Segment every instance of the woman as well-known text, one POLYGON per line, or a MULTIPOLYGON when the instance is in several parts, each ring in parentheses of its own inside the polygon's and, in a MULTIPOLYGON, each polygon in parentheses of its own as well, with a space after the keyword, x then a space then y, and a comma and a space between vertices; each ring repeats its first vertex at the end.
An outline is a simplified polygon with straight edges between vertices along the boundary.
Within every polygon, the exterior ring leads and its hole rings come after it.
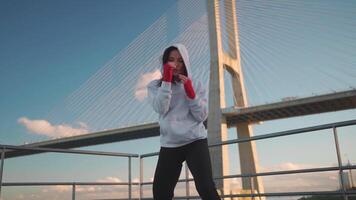
POLYGON ((217 192, 212 178, 212 174, 210 158, 207 141, 207 132, 203 123, 208 117, 207 101, 205 91, 200 83, 194 88, 193 85, 188 53, 183 44, 176 44, 165 49, 162 59, 163 67, 163 79, 151 81, 148 86, 148 94, 149 100, 154 110, 159 114, 160 134, 161 147, 158 161, 155 172, 153 187, 153 195, 155 200, 165 200, 172 199, 174 195, 174 190, 180 175, 183 161, 186 161, 195 181, 196 188, 200 196, 204 200, 215 200, 220 199, 217 192))

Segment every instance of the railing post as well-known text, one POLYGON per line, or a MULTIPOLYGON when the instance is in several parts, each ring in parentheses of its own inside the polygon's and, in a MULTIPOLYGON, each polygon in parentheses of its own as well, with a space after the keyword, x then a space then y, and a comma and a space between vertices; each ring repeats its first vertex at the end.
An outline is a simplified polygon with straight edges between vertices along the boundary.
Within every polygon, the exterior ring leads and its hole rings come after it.
POLYGON ((255 199, 254 194, 254 176, 251 175, 250 177, 251 191, 251 200, 254 199, 255 199))
POLYGON ((339 171, 340 183, 341 188, 343 192, 343 194, 344 200, 348 200, 348 195, 346 195, 346 191, 344 183, 343 171, 342 166, 342 161, 340 151, 339 145, 338 136, 337 132, 336 127, 333 127, 333 131, 334 139, 336 150, 338 162, 339 171))
MULTIPOLYGON (((189 181, 188 178, 189 180, 189 170, 187 162, 185 162, 185 176, 186 182, 185 180, 186 184, 186 196, 189 197, 190 197, 189 181)), ((189 199, 188 197, 187 199, 189 199)))
POLYGON ((139 200, 141 200, 143 197, 143 191, 142 187, 143 179, 143 159, 140 154, 139 159, 139 171, 140 169, 139 174, 139 200))
POLYGON ((72 185, 72 200, 75 200, 76 189, 76 185, 74 182, 72 185))
POLYGON ((2 184, 3 172, 4 164, 5 152, 5 148, 2 148, 1 156, 1 160, 0 173, 0 200, 1 198, 2 184))
POLYGON ((128 199, 131 200, 132 196, 132 181, 131 166, 131 156, 129 156, 128 159, 128 185, 129 183, 128 188, 128 199))

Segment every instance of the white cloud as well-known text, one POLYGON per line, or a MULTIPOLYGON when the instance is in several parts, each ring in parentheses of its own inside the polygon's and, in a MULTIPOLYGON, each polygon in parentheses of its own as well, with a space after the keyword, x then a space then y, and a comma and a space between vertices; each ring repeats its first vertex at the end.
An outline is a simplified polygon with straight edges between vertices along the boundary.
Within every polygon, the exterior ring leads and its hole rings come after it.
MULTIPOLYGON (((116 189, 109 186, 103 185, 105 186, 99 185, 96 186, 94 185, 90 186, 76 186, 76 192, 83 193, 88 193, 103 192, 101 193, 108 192, 115 192, 116 189)), ((60 192, 60 193, 64 192, 68 192, 72 190, 72 186, 60 185, 56 186, 54 186, 48 187, 42 190, 43 193, 46 193, 51 191, 60 192)), ((123 182, 122 180, 116 177, 107 177, 100 179, 96 180, 96 182, 100 182, 101 183, 105 182, 116 183, 123 182)))
MULTIPOLYGON (((261 177, 265 192, 287 192, 318 191, 331 191, 339 189, 339 184, 338 171, 327 171, 325 172, 303 173, 293 174, 277 175, 263 176, 261 177)), ((305 169, 314 168, 327 167, 326 166, 314 164, 302 163, 285 162, 265 167, 260 166, 260 172, 286 171, 293 170, 305 169)), ((234 178, 230 180, 230 185, 233 191, 237 192, 242 190, 242 178, 234 178)))
MULTIPOLYGON (((119 198, 126 198, 128 195, 128 191, 127 186, 123 185, 122 186, 112 185, 114 186, 108 185, 91 185, 86 186, 78 185, 76 188, 76 193, 85 199, 119 198)), ((47 196, 50 194, 56 194, 63 197, 72 191, 72 186, 48 186, 42 189, 41 197, 47 196)), ((94 182, 111 182, 115 183, 124 182, 118 177, 109 176, 104 178, 98 179, 94 182)), ((132 191, 134 196, 138 197, 139 194, 138 187, 134 187, 132 191)), ((144 192, 150 193, 152 192, 150 188, 144 188, 144 192)), ((140 179, 136 176, 133 181, 137 181, 140 179)))
POLYGON ((287 163, 282 163, 268 167, 260 167, 260 171, 266 172, 271 171, 281 171, 294 170, 310 168, 315 168, 320 167, 320 166, 308 164, 300 164, 289 162, 285 162, 287 163))
POLYGON ((80 127, 76 128, 69 126, 71 125, 63 124, 57 125, 53 125, 49 122, 45 120, 32 120, 25 117, 22 117, 18 119, 18 123, 24 125, 27 129, 29 131, 35 134, 42 135, 44 135, 52 138, 73 136, 85 134, 89 132, 88 127, 85 123, 81 122, 78 123, 80 127))
POLYGON ((87 193, 95 193, 93 192, 97 193, 101 191, 102 190, 102 186, 77 186, 76 188, 76 192, 87 193))
MULTIPOLYGON (((49 186, 42 190, 43 193, 50 193, 54 192, 63 193, 67 193, 72 191, 72 186, 64 185, 58 185, 56 186, 49 186)), ((76 192, 95 192, 100 190, 100 188, 96 189, 98 188, 94 186, 76 186, 76 192)))
POLYGON ((135 89, 135 96, 139 101, 143 101, 144 99, 147 95, 147 88, 146 88, 149 82, 155 79, 159 79, 161 77, 161 73, 157 68, 154 72, 150 72, 145 74, 142 74, 138 80, 135 89))
POLYGON ((230 180, 231 188, 241 188, 242 187, 241 180, 238 178, 231 178, 230 180))
POLYGON ((56 186, 51 186, 42 190, 42 192, 47 193, 51 191, 62 192, 60 193, 64 192, 68 192, 72 190, 72 186, 64 185, 58 185, 56 186))
MULTIPOLYGON (((292 174, 288 175, 279 175, 267 176, 263 177, 263 182, 266 192, 276 192, 299 191, 322 190, 334 190, 338 189, 338 176, 337 171, 329 171, 325 172, 305 173, 292 174)), ((282 163, 272 166, 268 167, 261 167, 261 171, 282 171, 303 169, 325 167, 320 165, 310 164, 303 164, 288 162, 282 163)))
POLYGON ((105 177, 107 178, 96 180, 99 182, 113 182, 117 183, 122 182, 122 180, 116 177, 105 177))

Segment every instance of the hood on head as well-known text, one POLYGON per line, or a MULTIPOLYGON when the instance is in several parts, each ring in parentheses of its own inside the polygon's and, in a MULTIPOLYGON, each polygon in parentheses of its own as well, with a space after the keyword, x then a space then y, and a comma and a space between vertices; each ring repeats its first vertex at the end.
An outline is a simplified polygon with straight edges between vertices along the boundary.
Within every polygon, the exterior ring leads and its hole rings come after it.
POLYGON ((179 43, 175 43, 175 44, 169 46, 173 46, 177 48, 183 59, 187 72, 189 78, 192 78, 191 70, 190 65, 189 55, 187 50, 185 46, 184 45, 179 43))
POLYGON ((192 75, 191 72, 189 56, 188 52, 186 48, 183 44, 178 43, 171 45, 177 47, 184 61, 185 66, 187 71, 188 76, 190 79, 192 75))

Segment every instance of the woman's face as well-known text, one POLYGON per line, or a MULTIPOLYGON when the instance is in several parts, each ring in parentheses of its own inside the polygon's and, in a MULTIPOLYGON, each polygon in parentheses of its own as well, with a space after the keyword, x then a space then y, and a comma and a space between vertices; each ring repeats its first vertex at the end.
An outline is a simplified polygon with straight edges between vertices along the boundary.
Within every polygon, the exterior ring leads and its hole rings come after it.
POLYGON ((184 76, 185 69, 184 62, 182 57, 178 50, 172 50, 169 55, 168 62, 169 62, 175 65, 175 67, 173 71, 174 76, 175 75, 179 74, 183 74, 184 76))

